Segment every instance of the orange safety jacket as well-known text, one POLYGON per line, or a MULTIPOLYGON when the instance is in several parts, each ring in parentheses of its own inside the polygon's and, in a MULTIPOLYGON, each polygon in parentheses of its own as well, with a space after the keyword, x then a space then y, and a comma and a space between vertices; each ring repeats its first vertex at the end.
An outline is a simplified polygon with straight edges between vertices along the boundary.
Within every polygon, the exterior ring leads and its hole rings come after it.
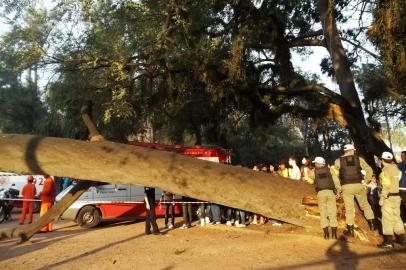
POLYGON ((26 183, 23 188, 21 193, 23 197, 23 199, 33 199, 35 198, 36 190, 34 183, 26 183))
POLYGON ((53 203, 55 199, 55 188, 54 181, 51 177, 47 177, 44 182, 43 188, 40 196, 41 198, 41 202, 44 203, 53 203))

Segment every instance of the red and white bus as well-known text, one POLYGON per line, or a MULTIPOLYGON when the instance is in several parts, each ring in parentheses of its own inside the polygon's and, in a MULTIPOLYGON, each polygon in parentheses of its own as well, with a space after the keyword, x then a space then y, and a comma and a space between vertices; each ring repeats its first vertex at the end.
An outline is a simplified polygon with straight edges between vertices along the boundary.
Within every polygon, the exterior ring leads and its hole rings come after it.
MULTIPOLYGON (((74 220, 83 227, 90 228, 96 226, 103 220, 128 220, 146 217, 145 207, 143 203, 144 195, 144 188, 140 186, 115 184, 108 184, 91 188, 86 192, 62 214, 61 219, 74 220)), ((201 146, 187 147, 176 145, 168 145, 153 143, 148 143, 133 141, 128 143, 132 145, 165 151, 175 152, 179 154, 214 162, 221 163, 231 163, 230 151, 214 147, 205 147, 201 146)), ((157 216, 164 216, 164 204, 156 203, 155 210, 157 216)), ((71 186, 63 191, 57 196, 56 201, 60 200, 73 186, 71 186)), ((156 188, 155 195, 157 203, 162 196, 162 190, 156 188)), ((174 207, 176 215, 181 213, 181 205, 177 202, 174 207)), ((175 201, 180 201, 181 196, 175 196, 175 201)))

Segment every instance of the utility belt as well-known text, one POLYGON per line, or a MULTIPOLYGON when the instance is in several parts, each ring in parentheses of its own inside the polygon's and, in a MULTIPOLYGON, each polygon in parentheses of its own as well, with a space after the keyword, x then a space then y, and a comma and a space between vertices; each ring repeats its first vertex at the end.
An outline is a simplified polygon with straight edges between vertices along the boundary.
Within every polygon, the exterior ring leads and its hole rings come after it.
POLYGON ((399 191, 398 193, 390 193, 389 192, 388 197, 395 196, 400 196, 400 195, 399 191))
POLYGON ((316 188, 316 192, 318 192, 324 190, 330 190, 334 192, 335 194, 336 192, 336 190, 335 189, 327 188, 316 188))

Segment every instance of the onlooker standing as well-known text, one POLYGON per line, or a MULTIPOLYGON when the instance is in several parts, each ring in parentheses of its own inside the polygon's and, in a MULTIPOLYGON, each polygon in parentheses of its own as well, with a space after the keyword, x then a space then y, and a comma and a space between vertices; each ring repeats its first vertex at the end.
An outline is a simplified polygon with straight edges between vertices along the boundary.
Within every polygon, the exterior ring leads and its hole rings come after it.
POLYGON ((317 194, 318 204, 320 212, 320 224, 324 234, 324 239, 329 239, 329 227, 331 227, 331 233, 333 239, 337 239, 337 214, 336 197, 335 193, 340 195, 340 189, 341 189, 338 178, 330 172, 330 168, 326 164, 324 158, 320 157, 316 157, 313 163, 315 163, 315 169, 311 173, 309 177, 314 180, 314 184, 317 194))
POLYGON ((277 171, 276 173, 275 169, 273 165, 270 165, 269 168, 269 173, 273 175, 277 175, 277 171))
MULTIPOLYGON (((41 202, 40 217, 44 215, 53 205, 55 200, 56 193, 55 189, 55 185, 54 181, 52 177, 46 174, 44 183, 43 188, 40 194, 41 202)), ((41 229, 41 232, 51 232, 53 228, 53 226, 52 222, 50 222, 41 229)))
POLYGON ((398 165, 398 167, 402 174, 401 173, 400 188, 400 195, 402 200, 401 207, 401 215, 403 222, 405 222, 406 224, 406 151, 402 151, 401 154, 401 161, 398 165))
POLYGON ((153 233, 154 235, 158 235, 160 234, 158 226, 156 222, 155 205, 155 188, 148 187, 144 187, 144 199, 146 211, 145 228, 145 234, 148 234, 147 235, 151 234, 151 227, 152 225, 153 233))
POLYGON ((31 175, 27 177, 27 184, 25 184, 23 188, 21 193, 23 197, 23 206, 19 221, 19 224, 22 225, 24 224, 26 215, 28 210, 28 223, 31 224, 33 216, 34 202, 30 200, 34 199, 36 194, 36 190, 35 186, 33 182, 34 180, 33 175, 32 177, 31 175))
POLYGON ((227 207, 226 214, 226 225, 228 226, 232 226, 235 221, 235 218, 234 220, 233 216, 235 212, 235 209, 231 208, 232 207, 227 207))
POLYGON ((186 229, 191 227, 192 219, 192 203, 191 205, 192 200, 191 198, 184 196, 182 196, 182 208, 183 220, 183 224, 182 229, 186 229))
POLYGON ((246 216, 245 211, 236 209, 238 210, 235 211, 235 221, 234 225, 239 228, 246 227, 246 223, 245 225, 246 220, 246 216))
POLYGON ((401 199, 399 195, 399 181, 401 173, 396 165, 393 161, 393 156, 390 152, 385 152, 381 155, 383 168, 380 177, 382 188, 382 192, 379 204, 381 205, 382 217, 382 230, 384 241, 377 247, 384 248, 394 248, 393 239, 394 233, 397 238, 397 240, 401 245, 406 246, 405 237, 405 231, 403 223, 400 216, 400 207, 401 199))
POLYGON ((210 211, 210 204, 206 202, 202 202, 200 205, 200 216, 201 226, 205 226, 205 224, 209 224, 210 222, 210 217, 209 219, 210 211))
POLYGON ((308 156, 304 156, 302 159, 301 176, 302 181, 307 181, 305 182, 311 183, 311 180, 309 180, 309 176, 312 170, 311 165, 311 160, 308 156))
POLYGON ((301 178, 301 174, 300 169, 297 165, 297 162, 295 157, 291 156, 290 158, 289 156, 289 162, 288 160, 290 167, 291 165, 291 169, 289 169, 289 177, 294 180, 300 180, 301 178))
POLYGON ((165 209, 165 228, 167 228, 172 229, 174 226, 175 217, 174 208, 174 194, 170 193, 171 192, 164 191, 162 194, 162 198, 164 203, 165 209), (169 213, 170 211, 171 215, 171 224, 168 225, 169 213))
POLYGON ((211 209, 212 219, 213 220, 212 223, 213 225, 217 224, 221 224, 221 210, 220 205, 216 204, 211 204, 210 209, 211 209))
POLYGON ((375 216, 376 217, 380 216, 379 201, 379 195, 377 183, 375 174, 373 175, 370 183, 366 185, 367 189, 367 197, 369 204, 370 204, 375 216))
POLYGON ((72 179, 68 177, 64 177, 63 179, 62 186, 62 190, 66 189, 68 187, 72 184, 72 179))
POLYGON ((282 177, 289 178, 289 171, 287 167, 286 169, 286 164, 283 162, 282 161, 279 165, 278 175, 282 177))

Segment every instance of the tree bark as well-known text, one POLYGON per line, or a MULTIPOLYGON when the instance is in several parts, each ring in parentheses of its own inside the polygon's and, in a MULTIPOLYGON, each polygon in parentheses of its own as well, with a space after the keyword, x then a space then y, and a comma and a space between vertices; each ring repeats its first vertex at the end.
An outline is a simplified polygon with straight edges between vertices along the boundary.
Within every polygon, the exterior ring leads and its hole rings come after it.
POLYGON ((0 159, 0 171, 10 171, 22 174, 46 174, 98 181, 156 187, 177 194, 208 201, 261 214, 265 216, 301 226, 306 226, 310 224, 301 202, 304 195, 314 193, 312 187, 305 183, 237 167, 209 162, 184 156, 178 154, 105 141, 93 143, 66 139, 20 135, 1 135, 0 140, 0 151, 7 159, 0 159))
POLYGON ((369 128, 365 120, 363 111, 359 97, 355 86, 352 72, 350 68, 351 66, 342 43, 334 18, 334 12, 335 0, 318 0, 318 7, 327 49, 330 55, 334 72, 340 91, 342 97, 347 100, 349 106, 342 106, 341 109, 345 111, 347 116, 353 117, 357 121, 347 121, 347 127, 358 151, 367 158, 370 164, 373 163, 372 153, 379 156, 383 151, 389 151, 388 147, 376 132, 369 128))

